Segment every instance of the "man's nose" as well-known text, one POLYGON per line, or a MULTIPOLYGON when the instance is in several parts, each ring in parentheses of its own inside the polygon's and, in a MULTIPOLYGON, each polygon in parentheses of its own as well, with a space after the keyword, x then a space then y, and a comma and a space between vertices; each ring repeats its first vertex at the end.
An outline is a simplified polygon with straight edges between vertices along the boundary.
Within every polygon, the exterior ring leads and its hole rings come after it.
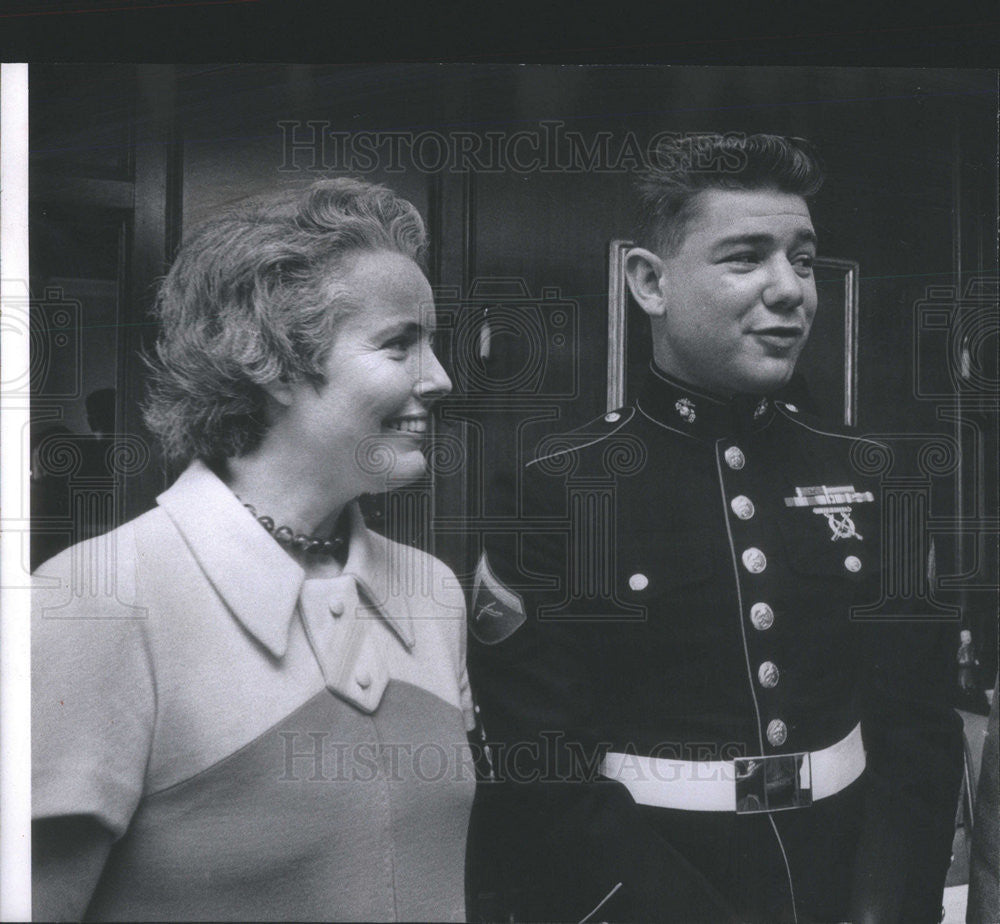
POLYGON ((423 400, 433 400, 445 396, 452 391, 452 383, 448 375, 431 347, 427 346, 421 353, 419 375, 414 387, 414 393, 423 400))
POLYGON ((784 311, 792 310, 800 306, 804 299, 804 288, 805 280, 785 257, 781 256, 775 259, 772 263, 768 280, 762 295, 765 305, 773 310, 784 311))

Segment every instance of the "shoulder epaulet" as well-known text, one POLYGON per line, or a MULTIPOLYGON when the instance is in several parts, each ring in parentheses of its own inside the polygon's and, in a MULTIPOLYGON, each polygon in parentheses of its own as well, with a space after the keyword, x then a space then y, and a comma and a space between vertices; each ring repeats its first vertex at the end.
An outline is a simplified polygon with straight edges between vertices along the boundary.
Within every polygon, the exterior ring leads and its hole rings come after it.
POLYGON ((832 421, 827 418, 799 409, 795 404, 776 399, 773 403, 778 412, 786 419, 803 428, 819 435, 833 437, 865 443, 882 448, 886 447, 885 443, 877 439, 858 433, 855 427, 840 422, 832 421))
POLYGON ((832 420, 828 417, 822 417, 814 412, 800 408, 796 404, 779 399, 774 399, 772 403, 775 409, 784 417, 802 425, 839 435, 850 435, 852 431, 851 427, 839 421, 832 420))
POLYGON ((569 453, 572 453, 601 442, 619 431, 631 420, 635 413, 634 406, 624 406, 599 416, 572 430, 561 433, 548 434, 540 440, 534 457, 527 463, 526 467, 569 453))

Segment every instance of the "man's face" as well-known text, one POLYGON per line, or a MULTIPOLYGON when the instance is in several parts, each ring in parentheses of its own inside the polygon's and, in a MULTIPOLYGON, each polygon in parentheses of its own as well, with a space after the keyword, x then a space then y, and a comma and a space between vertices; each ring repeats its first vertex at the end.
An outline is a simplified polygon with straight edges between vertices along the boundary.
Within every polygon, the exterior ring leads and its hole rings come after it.
POLYGON ((789 380, 811 327, 818 302, 812 268, 816 250, 815 235, 806 201, 797 195, 765 190, 708 190, 699 194, 682 242, 674 254, 664 257, 659 292, 663 312, 652 318, 656 360, 665 370, 691 384, 727 396, 738 392, 758 394, 774 392, 789 380))

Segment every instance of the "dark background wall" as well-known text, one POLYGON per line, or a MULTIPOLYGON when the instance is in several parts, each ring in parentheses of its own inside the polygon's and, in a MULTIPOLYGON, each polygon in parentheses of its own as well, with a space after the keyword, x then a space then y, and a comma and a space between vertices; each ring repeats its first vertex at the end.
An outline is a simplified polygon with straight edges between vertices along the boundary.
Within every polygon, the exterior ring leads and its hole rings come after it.
MULTIPOLYGON (((136 352, 156 334, 146 315, 153 288, 186 230, 227 203, 246 195, 346 172, 385 182, 414 202, 428 220, 433 241, 429 277, 438 288, 445 349, 458 390, 438 429, 459 455, 440 467, 437 480, 414 489, 424 509, 433 509, 435 529, 414 534, 467 575, 498 498, 489 490, 498 472, 510 471, 543 429, 575 426, 605 411, 609 240, 631 235, 630 183, 648 142, 657 132, 765 131, 809 137, 826 159, 830 178, 812 208, 823 254, 860 263, 858 426, 864 431, 937 435, 962 449, 961 462, 929 479, 942 534, 956 544, 963 599, 979 604, 997 583, 995 538, 988 527, 996 522, 997 73, 973 70, 691 67, 394 66, 41 66, 31 67, 32 292, 36 302, 34 437, 61 425, 85 435, 82 397, 97 387, 118 387, 118 435, 131 442, 128 457, 111 476, 105 525, 146 510, 170 477, 142 427, 138 407, 145 374, 136 352), (478 333, 487 307, 493 332, 490 360, 478 359, 478 333)), ((72 538, 72 510, 68 520, 48 510, 48 532, 72 538)))

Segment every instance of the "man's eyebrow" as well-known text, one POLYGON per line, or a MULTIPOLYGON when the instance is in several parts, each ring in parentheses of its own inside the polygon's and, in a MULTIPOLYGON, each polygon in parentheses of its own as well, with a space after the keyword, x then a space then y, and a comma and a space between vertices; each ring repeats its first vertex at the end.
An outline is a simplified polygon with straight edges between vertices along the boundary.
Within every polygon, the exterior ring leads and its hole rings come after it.
MULTIPOLYGON (((775 242, 775 236, 767 233, 747 233, 723 238, 716 243, 713 249, 718 250, 737 245, 769 245, 775 242)), ((794 237, 795 243, 817 243, 817 236, 812 229, 804 228, 795 232, 794 237)))

